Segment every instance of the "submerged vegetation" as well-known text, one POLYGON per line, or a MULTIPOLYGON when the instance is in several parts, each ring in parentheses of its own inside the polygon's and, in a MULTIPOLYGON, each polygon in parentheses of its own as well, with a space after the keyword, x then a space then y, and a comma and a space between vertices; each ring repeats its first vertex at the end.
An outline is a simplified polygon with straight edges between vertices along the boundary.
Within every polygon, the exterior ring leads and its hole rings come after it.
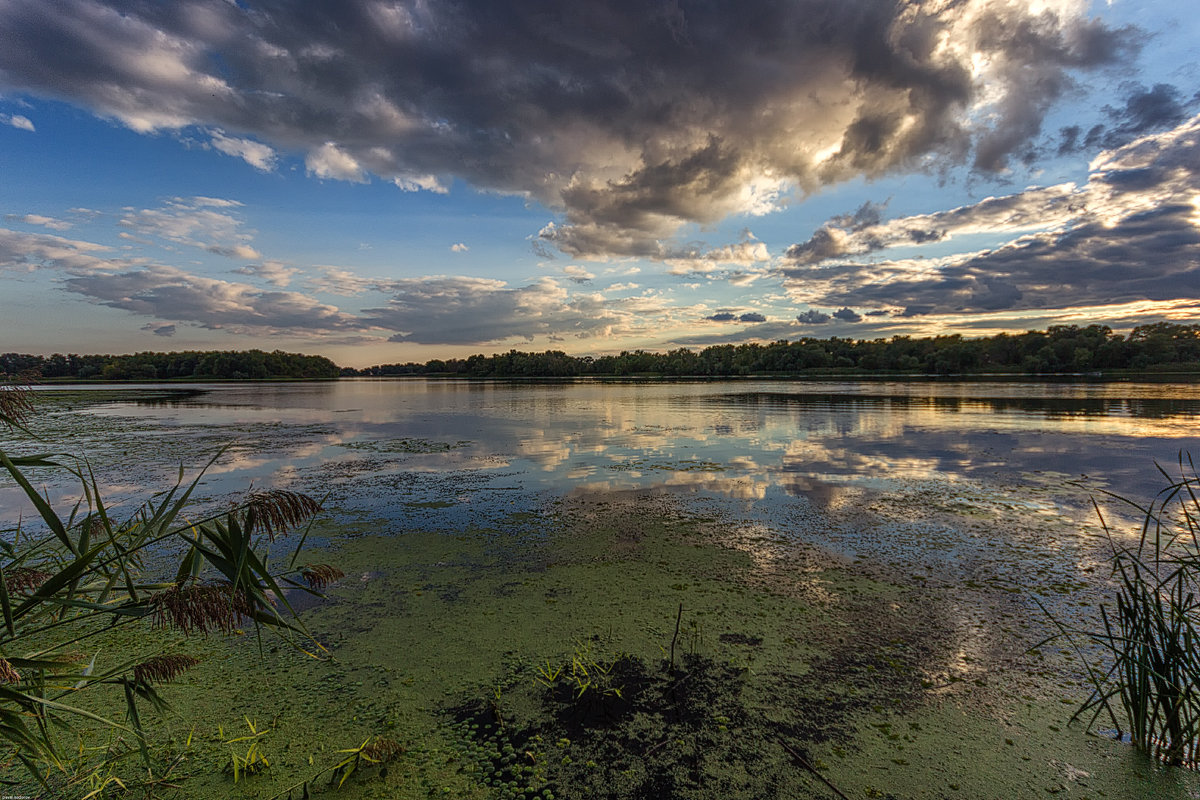
MULTIPOLYGON (((229 508, 199 509, 193 496, 204 470, 185 484, 182 467, 176 486, 121 513, 106 505, 90 463, 59 454, 20 454, 7 446, 0 448, 0 467, 36 510, 39 526, 31 532, 24 524, 0 533, 0 765, 21 764, 30 780, 57 794, 101 795, 109 786, 125 786, 134 778, 150 787, 167 780, 179 759, 162 759, 143 721, 144 711, 169 709, 159 689, 200 662, 186 651, 188 637, 213 633, 230 634, 245 623, 275 631, 298 650, 319 653, 322 648, 300 622, 289 602, 287 589, 315 593, 342 574, 334 566, 302 563, 303 535, 281 569, 270 564, 266 544, 302 526, 320 510, 320 503, 304 495, 285 491, 249 492, 229 508), (80 497, 68 511, 57 510, 35 489, 35 476, 47 470, 64 471, 78 482, 80 497), (158 631, 131 648, 104 648, 103 641, 128 625, 158 631), (141 762, 140 769, 115 769, 131 755, 141 762)), ((35 409, 25 388, 0 386, 0 426, 11 432, 28 433, 25 424, 35 409)), ((267 760, 254 748, 232 760, 234 776, 267 766, 267 760)), ((2 783, 27 786, 5 769, 2 783)))
POLYGON ((1090 714, 1089 727, 1102 715, 1107 717, 1119 738, 1128 737, 1134 747, 1170 765, 1195 767, 1200 759, 1200 596, 1200 497, 1200 479, 1190 458, 1181 457, 1179 478, 1163 473, 1171 483, 1145 508, 1126 499, 1144 516, 1140 531, 1133 543, 1120 539, 1104 522, 1117 589, 1115 607, 1101 606, 1102 629, 1094 631, 1062 630, 1078 644, 1095 643, 1105 657, 1104 663, 1088 660, 1087 673, 1095 690, 1073 717, 1077 719, 1090 714))

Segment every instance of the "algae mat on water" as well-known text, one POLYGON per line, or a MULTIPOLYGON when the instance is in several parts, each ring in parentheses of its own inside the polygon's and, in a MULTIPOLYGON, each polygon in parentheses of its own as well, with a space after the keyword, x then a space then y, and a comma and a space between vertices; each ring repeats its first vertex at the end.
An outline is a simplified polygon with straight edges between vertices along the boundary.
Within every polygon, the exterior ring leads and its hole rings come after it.
POLYGON ((174 692, 176 711, 163 723, 187 758, 178 769, 179 797, 270 797, 345 758, 337 752, 383 734, 405 748, 393 761, 353 775, 336 794, 325 772, 309 788, 316 796, 412 798, 782 798, 847 796, 855 798, 1196 797, 1198 776, 1140 761, 1127 747, 1068 728, 1061 675, 1071 667, 1052 654, 978 668, 963 681, 946 669, 962 656, 957 606, 947 595, 889 578, 806 545, 775 542, 772 563, 787 570, 764 571, 732 519, 685 510, 664 493, 549 501, 542 512, 514 514, 489 527, 454 530, 379 530, 368 524, 325 530, 334 560, 349 574, 304 616, 333 658, 308 660, 266 641, 262 655, 252 635, 234 643, 208 642, 209 657, 174 692), (271 766, 236 782, 224 771, 252 722, 271 766))

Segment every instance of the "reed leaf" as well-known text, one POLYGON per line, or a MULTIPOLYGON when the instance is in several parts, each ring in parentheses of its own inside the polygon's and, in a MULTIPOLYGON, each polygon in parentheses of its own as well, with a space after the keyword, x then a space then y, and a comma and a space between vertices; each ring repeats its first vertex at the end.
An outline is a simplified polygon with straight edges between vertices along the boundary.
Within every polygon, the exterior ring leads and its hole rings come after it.
POLYGON ((1102 513, 1096 508, 1109 551, 1116 593, 1110 605, 1100 605, 1100 628, 1091 631, 1068 628, 1055 620, 1061 635, 1071 640, 1085 664, 1093 691, 1072 716, 1073 721, 1090 714, 1089 728, 1101 714, 1106 715, 1119 735, 1126 731, 1135 748, 1174 766, 1197 765, 1200 755, 1200 604, 1196 599, 1200 584, 1200 502, 1196 490, 1200 480, 1189 455, 1180 454, 1178 478, 1156 465, 1171 482, 1145 507, 1108 492, 1144 514, 1135 544, 1127 544, 1111 530, 1102 513), (1107 668, 1098 667, 1077 644, 1081 641, 1098 645, 1108 662, 1107 668))

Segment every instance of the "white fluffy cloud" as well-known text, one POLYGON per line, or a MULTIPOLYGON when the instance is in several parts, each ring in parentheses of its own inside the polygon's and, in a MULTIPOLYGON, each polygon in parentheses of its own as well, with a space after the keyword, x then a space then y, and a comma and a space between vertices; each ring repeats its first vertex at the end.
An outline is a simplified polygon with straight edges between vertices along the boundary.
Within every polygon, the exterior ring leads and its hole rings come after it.
POLYGON ((316 177, 360 183, 367 182, 366 170, 355 158, 332 142, 327 142, 307 153, 305 160, 305 165, 308 172, 316 177))
POLYGON ((0 124, 4 124, 20 130, 35 132, 35 126, 29 118, 22 115, 16 115, 0 114, 0 124))
POLYGON ((32 234, 0 228, 0 270, 30 271, 44 267, 53 267, 84 271, 111 269, 116 263, 105 256, 112 249, 103 245, 45 234, 32 234))
POLYGON ((263 257, 251 244, 254 233, 243 228, 242 220, 233 213, 241 204, 227 199, 198 196, 185 198, 179 197, 167 201, 163 207, 155 209, 125 208, 118 223, 129 232, 143 238, 151 237, 202 249, 225 257, 244 260, 257 260, 263 257))
POLYGON ((270 172, 274 170, 277 162, 277 154, 273 148, 250 139, 228 136, 220 129, 210 130, 210 143, 213 148, 227 155, 240 158, 258 170, 265 172, 270 172))
POLYGON ((234 270, 234 273, 258 277, 275 286, 285 287, 290 284, 294 276, 300 272, 299 268, 290 266, 278 261, 268 260, 258 264, 248 265, 234 270))
POLYGON ((6 221, 41 226, 53 230, 61 231, 66 230, 72 227, 74 224, 68 221, 36 214, 29 214, 21 215, 9 214, 4 216, 6 221))

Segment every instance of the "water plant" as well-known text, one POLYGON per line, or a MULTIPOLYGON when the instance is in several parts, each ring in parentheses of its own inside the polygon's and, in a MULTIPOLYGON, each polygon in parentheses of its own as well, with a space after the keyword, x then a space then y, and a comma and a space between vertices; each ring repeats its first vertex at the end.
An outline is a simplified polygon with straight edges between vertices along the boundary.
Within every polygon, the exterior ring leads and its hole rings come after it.
MULTIPOLYGON (((299 563, 306 532, 282 569, 269 564, 268 543, 306 524, 320 509, 319 501, 287 491, 250 492, 230 506, 199 511, 193 495, 205 470, 221 456, 220 451, 188 482, 182 466, 174 486, 121 513, 105 503, 90 461, 58 453, 17 454, 7 446, 0 447, 0 475, 14 482, 36 513, 36 522, 0 531, 0 764, 19 762, 34 781, 51 790, 51 781, 69 782, 71 775, 103 776, 91 795, 120 780, 106 769, 132 751, 140 754, 146 772, 153 776, 152 744, 142 723, 140 703, 161 711, 168 707, 158 689, 198 662, 179 648, 189 635, 230 632, 247 623, 277 632, 298 649, 316 656, 322 649, 294 614, 284 586, 316 593, 340 574, 334 567, 299 563), (79 500, 60 510, 33 485, 48 470, 79 484, 79 500), (146 636, 141 647, 102 650, 96 643, 116 630, 135 625, 177 633, 173 636, 146 636), (115 733, 115 743, 103 749, 82 746, 85 728, 115 733), (112 693, 97 689, 117 687, 118 708, 105 707, 112 693), (79 764, 99 751, 99 763, 79 764), (66 747, 78 736, 78 748, 66 747)), ((37 409, 26 387, 0 384, 0 427, 24 437, 24 450, 37 440, 26 425, 37 409)), ((265 759, 248 753, 237 773, 265 763, 265 759)), ((19 781, 7 776, 0 781, 13 786, 19 781)))
MULTIPOLYGON (((545 665, 536 668, 534 682, 559 698, 582 718, 597 721, 611 717, 616 710, 616 704, 625 700, 625 686, 621 681, 622 667, 630 661, 630 655, 623 652, 603 653, 598 650, 594 637, 577 641, 569 662, 561 666, 553 665, 548 659, 545 665)), ((495 714, 498 723, 504 727, 497 710, 495 714)), ((498 703, 491 706, 498 709, 498 703)))
POLYGON ((1200 478, 1189 455, 1180 454, 1178 478, 1159 468, 1169 484, 1146 507, 1116 495, 1110 496, 1135 508, 1143 517, 1137 537, 1125 537, 1113 532, 1096 504, 1107 545, 1117 591, 1112 606, 1101 604, 1101 627, 1087 632, 1057 622, 1060 636, 1068 637, 1084 662, 1093 691, 1072 717, 1072 722, 1089 715, 1088 729, 1105 714, 1120 738, 1127 737, 1137 749, 1171 765, 1196 766, 1200 749, 1200 602, 1197 598, 1200 582, 1200 478), (1101 663, 1085 649, 1090 642, 1105 656, 1101 663))
POLYGON ((354 773, 369 766, 378 768, 378 774, 383 778, 387 773, 387 765, 404 752, 404 748, 394 740, 384 736, 371 736, 356 747, 338 750, 337 752, 345 755, 339 761, 292 785, 272 796, 270 800, 292 799, 298 791, 300 798, 310 798, 312 787, 317 785, 322 775, 329 774, 328 785, 340 789, 354 773))
POLYGON ((225 746, 238 745, 229 749, 230 759, 226 766, 226 771, 231 772, 235 784, 243 777, 255 774, 270 766, 270 762, 260 747, 262 738, 271 732, 269 728, 259 730, 257 724, 245 716, 245 722, 249 730, 248 734, 235 737, 224 742, 225 746), (244 746, 246 751, 241 752, 244 746))

